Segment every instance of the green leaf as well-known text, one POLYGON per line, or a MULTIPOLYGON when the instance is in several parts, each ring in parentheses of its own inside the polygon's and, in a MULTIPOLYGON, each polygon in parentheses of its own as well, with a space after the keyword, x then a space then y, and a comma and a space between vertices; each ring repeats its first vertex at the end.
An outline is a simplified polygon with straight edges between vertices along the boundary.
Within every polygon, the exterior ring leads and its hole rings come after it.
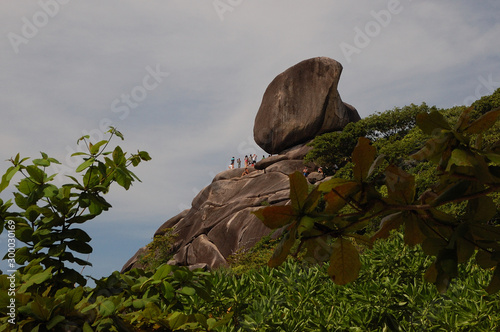
POLYGON ((66 320, 66 319, 64 316, 60 315, 55 315, 47 324, 47 329, 50 330, 57 326, 60 323, 66 320))
POLYGON ((80 172, 91 166, 94 163, 95 159, 94 158, 90 158, 86 160, 76 168, 76 172, 80 172))
POLYGON ((108 143, 108 140, 102 140, 97 143, 91 146, 90 150, 90 154, 92 155, 96 155, 99 151, 100 147, 108 143))
POLYGON ((90 326, 88 322, 85 322, 83 326, 83 332, 93 332, 93 330, 91 326, 90 326))
POLYGON ((71 153, 71 157, 83 155, 87 156, 90 154, 83 152, 76 152, 72 154, 71 153))
POLYGON ((54 185, 50 184, 46 184, 44 187, 43 191, 44 197, 51 198, 58 195, 59 191, 59 189, 54 185))
POLYGON ((444 135, 438 137, 434 137, 426 141, 424 147, 415 153, 410 156, 410 158, 421 161, 422 160, 428 160, 436 163, 439 162, 441 155, 446 148, 447 137, 444 135))
POLYGON ((296 217, 294 210, 291 206, 287 205, 285 206, 271 206, 259 209, 253 212, 252 213, 258 217, 264 224, 266 226, 271 229, 276 229, 286 225, 292 222, 296 217))
POLYGON ((171 300, 175 297, 175 290, 172 284, 165 280, 165 281, 162 282, 159 287, 161 292, 166 299, 170 301, 171 300))
POLYGON ((36 296, 35 297, 34 301, 30 303, 31 305, 31 309, 34 315, 39 319, 43 321, 47 321, 49 319, 50 315, 50 309, 46 307, 42 297, 36 296))
POLYGON ((51 247, 48 251, 48 255, 54 257, 59 257, 65 252, 66 248, 66 243, 64 243, 51 247))
POLYGON ((436 111, 432 111, 431 113, 421 113, 416 116, 416 122, 418 126, 425 134, 430 135, 435 134, 435 130, 451 130, 450 126, 444 117, 440 112, 436 111))
POLYGON ((162 280, 168 277, 171 273, 173 269, 172 265, 164 264, 158 268, 152 278, 154 280, 162 280))
POLYGON ((17 226, 15 232, 16 238, 20 240, 25 243, 31 242, 33 233, 34 232, 32 228, 28 226, 24 227, 21 227, 17 226))
POLYGON ((457 131, 462 131, 466 128, 469 123, 470 119, 470 114, 473 110, 475 108, 471 107, 469 107, 463 111, 460 116, 454 128, 457 131))
POLYGON ((36 166, 34 165, 30 165, 26 167, 26 170, 31 177, 36 183, 40 184, 44 182, 45 177, 45 173, 36 166))
POLYGON ((28 247, 21 247, 16 250, 15 256, 15 260, 17 264, 22 265, 27 261, 28 261, 31 259, 31 255, 28 247))
POLYGON ((353 171, 354 179, 359 183, 366 181, 371 166, 375 159, 376 153, 376 148, 370 144, 370 140, 364 137, 360 137, 356 146, 352 154, 352 161, 355 165, 353 171))
POLYGON ((349 240, 342 238, 337 238, 332 245, 333 250, 330 259, 330 264, 328 268, 328 274, 335 283, 339 285, 344 285, 357 279, 361 266, 358 250, 356 248, 349 240))
POLYGON ((307 232, 313 229, 314 225, 316 220, 315 219, 308 216, 303 216, 299 221, 298 225, 298 229, 297 229, 299 237, 300 236, 302 236, 304 232, 307 232))
POLYGON ((114 163, 118 166, 124 165, 124 164, 126 161, 124 154, 120 146, 116 146, 113 152, 112 156, 114 163))
POLYGON ((497 207, 492 197, 488 196, 484 196, 469 200, 468 202, 466 214, 464 218, 472 222, 484 222, 489 221, 494 218, 497 213, 497 207))
POLYGON ((147 161, 151 160, 152 159, 149 154, 148 152, 144 151, 139 151, 139 155, 142 160, 147 161))
POLYGON ((460 149, 453 149, 445 171, 449 171, 451 169, 452 165, 461 166, 467 166, 472 167, 476 164, 476 160, 473 154, 467 151, 460 149))
POLYGON ((166 319, 168 323, 170 328, 173 330, 180 328, 183 325, 188 322, 188 317, 186 314, 179 312, 176 312, 169 314, 166 319))
POLYGON ((307 214, 310 213, 314 212, 318 205, 322 194, 318 189, 318 187, 315 187, 309 194, 306 199, 304 203, 303 209, 303 213, 307 214))
POLYGON ((500 237, 500 226, 488 225, 487 224, 471 223, 469 226, 471 230, 473 236, 475 240, 497 241, 500 237))
POLYGON ((113 314, 116 308, 115 304, 110 300, 106 300, 100 304, 99 309, 100 316, 107 317, 113 314))
POLYGON ((47 280, 52 278, 52 271, 53 267, 52 266, 48 268, 39 273, 37 273, 31 276, 26 282, 26 283, 22 284, 18 291, 20 293, 26 292, 27 289, 34 284, 40 284, 46 281, 47 280))
POLYGON ((196 294, 196 290, 194 288, 185 286, 186 287, 184 287, 178 291, 181 294, 189 296, 194 296, 196 294))
POLYGON ((50 161, 49 161, 46 159, 35 159, 31 161, 34 163, 32 164, 39 166, 46 167, 50 166, 50 161))
POLYGON ((385 160, 385 155, 381 154, 382 155, 379 155, 371 165, 367 175, 368 177, 370 176, 374 173, 376 169, 382 165, 385 160))
POLYGON ((2 177, 2 179, 0 183, 0 192, 1 192, 9 185, 10 181, 15 174, 19 171, 20 167, 19 165, 17 166, 12 166, 8 168, 6 172, 2 177))
POLYGON ((72 250, 76 252, 84 254, 88 254, 92 252, 93 250, 91 246, 85 242, 83 241, 77 240, 73 240, 69 242, 67 242, 68 247, 72 250))
POLYGON ((60 234, 66 238, 71 238, 77 240, 75 239, 85 242, 89 242, 91 241, 91 237, 83 230, 81 229, 76 228, 72 229, 67 229, 62 231, 60 234))
POLYGON ((127 190, 128 190, 131 184, 131 179, 129 175, 128 176, 128 171, 125 169, 120 168, 116 168, 116 173, 115 171, 114 177, 115 181, 121 186, 127 190))

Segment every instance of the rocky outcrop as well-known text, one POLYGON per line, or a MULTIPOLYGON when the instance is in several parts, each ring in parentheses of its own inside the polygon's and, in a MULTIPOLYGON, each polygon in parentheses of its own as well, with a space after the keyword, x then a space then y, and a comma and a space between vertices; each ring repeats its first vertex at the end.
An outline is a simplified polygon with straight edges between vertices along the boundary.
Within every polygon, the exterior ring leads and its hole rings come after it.
POLYGON ((270 154, 280 153, 284 150, 310 140, 320 134, 340 130, 349 122, 357 121, 361 118, 355 108, 350 105, 343 103, 337 90, 337 86, 342 70, 342 65, 333 59, 322 57, 317 57, 300 62, 277 76, 270 84, 265 92, 255 120, 254 129, 254 139, 259 146, 270 154))
MULTIPOLYGON (((209 268, 215 268, 227 264, 226 259, 232 254, 241 249, 250 248, 264 236, 272 232, 251 212, 261 208, 264 204, 275 205, 282 205, 287 203, 289 199, 289 179, 287 175, 297 170, 302 170, 304 166, 302 159, 304 154, 309 148, 300 147, 282 155, 264 159, 260 163, 260 169, 254 168, 249 168, 250 174, 242 175, 244 169, 240 168, 221 172, 213 179, 212 183, 205 188, 193 199, 192 207, 171 218, 158 228, 154 235, 163 235, 169 229, 173 228, 177 235, 173 248, 173 258, 169 264, 193 266, 200 263, 209 268), (293 156, 299 159, 288 159, 293 156)), ((127 271, 134 267, 140 267, 139 262, 140 256, 147 251, 143 246, 123 267, 122 272, 127 271)))
MULTIPOLYGON (((227 264, 227 257, 241 249, 250 248, 264 236, 271 232, 252 212, 266 205, 285 205, 289 199, 289 174, 307 168, 310 173, 310 183, 322 181, 324 174, 316 172, 317 168, 314 164, 304 165, 303 158, 311 149, 306 143, 318 134, 342 129, 349 122, 359 120, 359 116, 354 107, 343 103, 337 91, 337 84, 343 67, 334 60, 326 58, 314 58, 297 64, 278 76, 269 86, 265 93, 255 121, 254 136, 257 143, 265 150, 274 155, 260 161, 253 167, 248 168, 249 174, 243 174, 243 168, 227 170, 216 175, 211 184, 206 187, 193 199, 191 208, 183 211, 165 222, 154 234, 162 237, 168 230, 173 229, 176 235, 172 251, 173 257, 169 264, 197 267, 215 268, 227 264)), ((140 257, 148 251, 144 246, 123 266, 122 273, 134 267, 140 267, 140 257)))

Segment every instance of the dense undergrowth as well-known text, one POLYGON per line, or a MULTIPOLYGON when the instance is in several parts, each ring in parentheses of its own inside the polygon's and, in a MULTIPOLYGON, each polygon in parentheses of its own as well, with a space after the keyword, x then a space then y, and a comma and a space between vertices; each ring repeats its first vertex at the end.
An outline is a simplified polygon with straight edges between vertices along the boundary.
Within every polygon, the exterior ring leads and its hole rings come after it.
MULTIPOLYGON (((291 259, 278 268, 261 267, 238 275, 230 269, 222 269, 207 276, 213 287, 214 302, 210 304, 233 313, 232 323, 218 330, 222 331, 496 331, 500 326, 500 294, 488 295, 484 290, 492 276, 492 271, 485 271, 476 266, 473 261, 461 267, 461 278, 454 280, 447 293, 441 296, 435 286, 425 281, 423 275, 432 260, 418 247, 412 248, 404 245, 402 233, 395 233, 388 241, 377 241, 373 249, 364 251, 361 256, 363 267, 359 278, 353 283, 343 286, 337 286, 329 280, 325 266, 309 265, 291 259)), ((255 251, 255 256, 268 253, 255 251)))

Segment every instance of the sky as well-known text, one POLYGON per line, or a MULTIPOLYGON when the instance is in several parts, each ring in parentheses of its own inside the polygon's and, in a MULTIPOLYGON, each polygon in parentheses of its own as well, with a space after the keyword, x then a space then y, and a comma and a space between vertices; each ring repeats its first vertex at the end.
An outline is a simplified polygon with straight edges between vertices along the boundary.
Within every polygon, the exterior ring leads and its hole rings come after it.
MULTIPOLYGON (((343 101, 353 105, 363 117, 381 111, 423 102, 443 108, 466 105, 500 87, 500 55, 498 51, 500 36, 500 2, 496 0, 471 1, 461 0, 424 1, 414 0, 305 1, 293 0, 191 0, 151 1, 43 0, 35 1, 1 0, 0 6, 0 175, 10 166, 5 160, 17 154, 37 158, 41 150, 63 164, 49 171, 59 174, 54 184, 61 186, 79 161, 69 156, 78 150, 77 138, 88 134, 94 142, 103 139, 108 126, 113 125, 125 135, 125 141, 113 140, 126 151, 147 150, 153 159, 133 170, 142 179, 127 191, 117 186, 105 197, 114 208, 82 226, 92 238, 93 253, 87 257, 94 266, 85 268, 82 274, 100 278, 118 269, 141 247, 150 242, 155 231, 163 222, 189 207, 196 194, 211 182, 216 173, 226 170, 231 156, 240 157, 250 153, 265 154, 253 141, 253 123, 265 89, 277 75, 300 61, 324 55, 338 61, 344 66, 338 89, 343 101)), ((0 196, 4 200, 11 198, 15 187, 9 186, 0 196)), ((0 238, 0 253, 8 250, 4 231, 0 238)), ((6 263, 1 261, 0 269, 6 271, 6 263)))

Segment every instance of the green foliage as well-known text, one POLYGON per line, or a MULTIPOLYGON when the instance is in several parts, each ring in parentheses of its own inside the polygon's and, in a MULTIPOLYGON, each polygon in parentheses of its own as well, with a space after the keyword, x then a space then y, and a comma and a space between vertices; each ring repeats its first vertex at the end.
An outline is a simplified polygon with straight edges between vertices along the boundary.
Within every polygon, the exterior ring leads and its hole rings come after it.
POLYGON ((278 240, 273 239, 271 236, 265 236, 251 248, 245 249, 241 249, 227 258, 230 268, 232 273, 239 275, 249 272, 249 271, 258 269, 267 263, 271 257, 278 240))
POLYGON ((376 239, 387 238, 391 230, 404 226, 404 240, 410 247, 422 243, 425 253, 436 258, 425 274, 427 280, 434 283, 441 292, 446 292, 452 279, 458 276, 458 264, 467 262, 478 251, 479 265, 486 269, 497 267, 486 290, 491 294, 500 290, 500 228, 490 222, 498 214, 497 206, 490 194, 500 192, 500 156, 500 140, 492 146, 483 144, 482 136, 494 126, 500 115, 500 108, 491 110, 476 118, 472 117, 473 110, 469 108, 463 111, 454 125, 450 124, 441 113, 435 110, 416 114, 416 122, 422 132, 429 137, 424 146, 411 156, 418 161, 428 161, 437 165, 437 182, 432 184, 417 197, 416 177, 392 163, 385 162, 383 156, 376 157, 376 149, 367 138, 360 137, 352 153, 352 177, 348 179, 334 178, 320 184, 308 194, 306 179, 298 172, 290 175, 290 205, 263 208, 253 213, 268 227, 274 229, 283 227, 286 233, 268 263, 271 268, 282 264, 289 254, 296 255, 302 248, 306 248, 306 259, 318 262, 329 261, 328 274, 335 283, 342 285, 352 282, 358 278, 361 266, 357 247, 352 242, 370 247, 376 239), (370 238, 360 234, 372 221, 382 218, 379 230, 370 238), (296 242, 300 242, 295 252, 291 249, 296 242))
POLYGON ((402 157, 404 153, 409 153, 418 148, 418 143, 426 139, 423 137, 415 137, 411 140, 401 141, 415 126, 415 119, 417 114, 424 112, 428 112, 434 108, 429 108, 425 103, 419 106, 413 104, 402 108, 396 108, 388 111, 375 113, 357 122, 348 124, 342 131, 324 134, 315 138, 311 144, 313 149, 306 157, 306 161, 312 161, 319 165, 322 165, 324 170, 327 174, 334 174, 337 169, 342 167, 350 161, 350 157, 358 141, 358 137, 367 137, 376 142, 380 142, 379 148, 398 143, 399 147, 393 147, 391 151, 387 150, 382 152, 392 159, 402 157))
POLYGON ((471 262, 461 267, 462 278, 458 278, 445 295, 440 295, 436 288, 424 281, 422 275, 432 260, 417 246, 413 248, 404 245, 403 234, 396 233, 385 241, 377 241, 371 250, 366 250, 360 255, 362 266, 359 278, 351 284, 340 287, 328 281, 327 265, 314 265, 288 260, 276 268, 265 267, 238 275, 226 270, 219 270, 209 276, 212 286, 213 302, 209 304, 219 309, 221 313, 232 312, 232 323, 221 327, 219 331, 441 331, 495 331, 500 325, 500 294, 488 295, 482 288, 486 286, 492 273, 479 268, 471 262))
POLYGON ((24 165, 29 158, 20 159, 19 154, 9 161, 13 164, 2 178, 1 188, 6 188, 15 173, 21 173, 23 177, 16 186, 18 192, 14 193, 14 201, 21 212, 7 213, 7 208, 11 205, 10 201, 3 204, 0 229, 15 229, 15 238, 26 245, 15 249, 15 263, 19 265, 29 264, 19 269, 20 274, 27 274, 29 270, 41 265, 46 270, 50 268, 53 272, 51 283, 55 285, 54 292, 61 287, 77 284, 85 285, 86 279, 74 269, 68 267, 68 262, 83 266, 90 265, 90 263, 77 257, 78 254, 90 254, 93 248, 88 244, 91 238, 79 225, 94 218, 112 206, 103 197, 114 182, 126 189, 138 178, 128 168, 131 164, 135 166, 141 161, 151 159, 145 151, 127 157, 118 145, 111 153, 104 150, 113 136, 123 136, 113 128, 109 131, 110 139, 101 141, 94 145, 85 140, 89 137, 84 136, 79 141, 85 141, 88 153, 77 153, 84 156, 84 161, 76 168, 76 172, 83 174, 81 180, 68 176, 74 182, 58 187, 51 183, 57 174, 47 175, 46 170, 52 163, 59 164, 55 159, 42 152, 42 158, 32 160, 32 165, 24 165), (112 159, 106 156, 112 154, 112 159))
POLYGON ((177 235, 171 227, 170 229, 166 229, 164 235, 158 235, 154 237, 152 242, 147 245, 146 248, 147 252, 140 258, 138 262, 144 269, 148 271, 152 271, 156 269, 161 265, 168 262, 173 256, 173 246, 177 235))

